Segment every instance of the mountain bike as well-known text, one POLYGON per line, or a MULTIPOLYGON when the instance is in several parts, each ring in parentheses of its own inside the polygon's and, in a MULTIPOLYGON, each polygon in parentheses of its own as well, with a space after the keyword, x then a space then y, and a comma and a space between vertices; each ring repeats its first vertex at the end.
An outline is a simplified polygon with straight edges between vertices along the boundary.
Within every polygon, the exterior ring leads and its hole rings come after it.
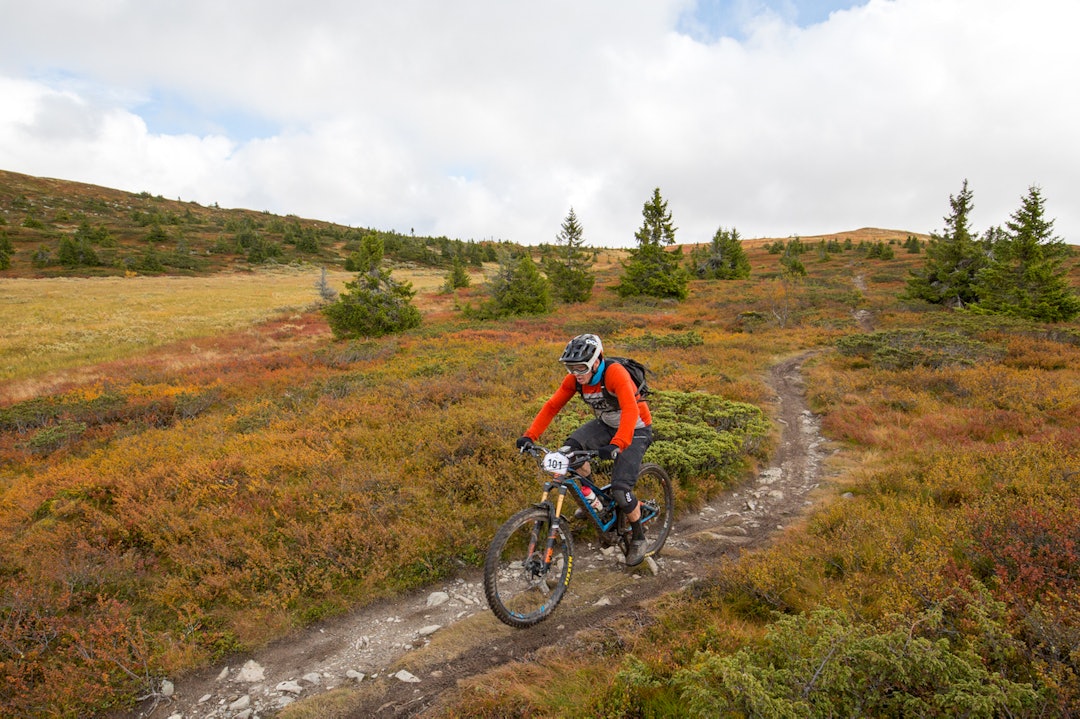
MULTIPOLYGON (((579 473, 581 466, 599 456, 595 450, 555 451, 534 445, 524 450, 535 458, 546 475, 540 502, 513 515, 497 531, 487 553, 484 568, 485 595, 494 614, 506 624, 519 628, 531 627, 550 616, 564 596, 571 579, 574 550, 570 522, 561 516, 568 494, 583 511, 587 520, 596 527, 602 545, 619 547, 625 556, 631 542, 631 527, 611 495, 611 485, 594 485, 595 473, 587 477, 579 473), (583 493, 582 486, 587 486, 601 502, 600 510, 594 509, 583 493)), ((667 472, 656 463, 643 463, 633 492, 640 502, 648 540, 647 556, 655 555, 663 547, 673 524, 673 488, 667 472)))

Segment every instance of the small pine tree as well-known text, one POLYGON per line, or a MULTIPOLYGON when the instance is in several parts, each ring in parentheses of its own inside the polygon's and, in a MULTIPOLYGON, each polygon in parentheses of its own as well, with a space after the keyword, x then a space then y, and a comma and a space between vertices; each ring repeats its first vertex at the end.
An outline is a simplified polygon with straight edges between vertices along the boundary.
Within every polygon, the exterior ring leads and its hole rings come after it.
POLYGON ((305 252, 311 254, 318 254, 320 250, 318 239, 314 231, 310 228, 306 228, 300 234, 296 241, 296 248, 298 252, 305 252))
POLYGON ((83 242, 104 247, 116 247, 116 242, 105 226, 101 223, 95 227, 91 226, 87 220, 83 220, 75 231, 73 235, 76 241, 83 242))
POLYGON ((1067 271, 1062 265, 1069 252, 1063 241, 1053 235, 1053 220, 1045 219, 1044 200, 1038 187, 1032 185, 1021 206, 1012 216, 1005 231, 990 235, 990 259, 988 265, 978 273, 976 285, 979 311, 1016 316, 1046 322, 1068 321, 1080 314, 1080 298, 1068 283, 1067 271))
POLYGON ((6 231, 0 229, 0 270, 6 270, 10 268, 11 264, 11 258, 14 253, 14 247, 6 231))
POLYGON ((729 231, 721 227, 716 231, 710 245, 691 251, 690 260, 692 272, 700 279, 744 279, 750 277, 750 264, 746 254, 742 247, 738 231, 734 227, 729 231))
POLYGON ((42 245, 31 255, 31 264, 36 268, 43 268, 51 265, 53 261, 50 250, 46 245, 42 245))
POLYGON ((556 237, 556 245, 552 256, 544 259, 544 269, 552 284, 555 297, 565 303, 586 302, 589 298, 596 279, 590 272, 593 263, 590 254, 582 249, 584 242, 583 231, 572 206, 556 237))
POLYGON ((155 221, 152 225, 149 233, 147 234, 146 239, 148 242, 155 243, 167 242, 169 238, 167 233, 159 223, 155 221))
POLYGON ((553 302, 550 282, 540 272, 530 257, 526 254, 518 256, 505 249, 500 256, 498 270, 489 283, 490 298, 477 309, 469 307, 465 309, 465 315, 480 319, 494 319, 509 316, 546 314, 552 310, 553 302))
POLYGON ((683 300, 688 294, 689 272, 682 266, 680 253, 668 253, 664 247, 674 244, 676 228, 672 225, 672 217, 661 195, 659 188, 655 188, 652 198, 643 205, 643 224, 635 234, 638 244, 637 249, 631 251, 631 258, 618 285, 614 289, 622 297, 642 295, 683 300))
POLYGON ((72 238, 64 236, 60 240, 57 255, 57 261, 66 268, 75 268, 79 263, 76 245, 72 238))
POLYGON ((383 336, 413 328, 421 323, 421 315, 411 301, 415 294, 410 282, 398 283, 391 278, 389 271, 381 269, 383 254, 383 241, 377 233, 371 233, 363 237, 358 255, 361 263, 356 279, 346 284, 346 291, 334 303, 321 308, 336 339, 383 336))
POLYGON ((817 246, 817 255, 819 260, 823 262, 828 262, 831 258, 829 251, 827 242, 824 239, 819 242, 817 246))
POLYGON ((94 237, 94 231, 88 220, 82 220, 72 236, 78 241, 86 240, 89 241, 93 241, 94 237))
POLYGON ((95 266, 99 264, 98 257, 87 240, 78 241, 71 237, 65 236, 60 239, 57 257, 57 261, 66 268, 71 269, 81 266, 95 266))
POLYGON ((780 260, 782 274, 786 276, 807 277, 807 271, 800 258, 799 254, 795 253, 785 253, 780 260))
POLYGON ((780 261, 782 276, 788 279, 807 277, 807 271, 801 260, 801 256, 807 249, 798 236, 794 236, 786 242, 777 241, 777 245, 781 246, 782 250, 780 261))
POLYGON ((159 273, 164 271, 164 267, 161 261, 158 253, 153 245, 149 245, 145 250, 142 256, 136 266, 139 271, 151 273, 159 273))
POLYGON ((883 242, 879 241, 868 247, 867 254, 867 258, 886 260, 890 260, 894 258, 894 253, 891 246, 883 242))
POLYGON ((515 261, 509 260, 503 265, 492 283, 492 300, 499 316, 516 315, 536 315, 550 312, 553 304, 550 283, 540 272, 530 257, 526 253, 515 261))
POLYGON ((449 293, 459 288, 464 288, 469 287, 471 280, 460 255, 455 255, 452 262, 451 269, 447 276, 443 288, 445 292, 449 293))
POLYGON ((942 235, 932 234, 926 253, 926 263, 922 269, 912 271, 905 294, 908 298, 921 299, 934 304, 962 307, 974 303, 978 298, 975 289, 975 277, 985 264, 986 256, 983 247, 973 236, 969 226, 969 217, 973 207, 972 194, 965 179, 960 193, 955 197, 950 195, 951 214, 945 217, 946 229, 942 235))
POLYGON ((271 262, 283 257, 283 251, 280 245, 276 243, 259 236, 250 247, 246 258, 249 263, 256 264, 267 262, 271 262))

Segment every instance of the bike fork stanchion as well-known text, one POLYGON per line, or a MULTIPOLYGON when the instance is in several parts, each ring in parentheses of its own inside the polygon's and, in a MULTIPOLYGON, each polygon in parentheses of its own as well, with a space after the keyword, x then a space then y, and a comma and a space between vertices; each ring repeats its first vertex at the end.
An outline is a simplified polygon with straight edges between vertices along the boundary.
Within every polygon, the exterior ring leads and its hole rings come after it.
POLYGON ((535 555, 541 538, 540 534, 541 524, 540 520, 533 523, 533 524, 530 534, 528 548, 524 559, 523 564, 527 566, 535 555))

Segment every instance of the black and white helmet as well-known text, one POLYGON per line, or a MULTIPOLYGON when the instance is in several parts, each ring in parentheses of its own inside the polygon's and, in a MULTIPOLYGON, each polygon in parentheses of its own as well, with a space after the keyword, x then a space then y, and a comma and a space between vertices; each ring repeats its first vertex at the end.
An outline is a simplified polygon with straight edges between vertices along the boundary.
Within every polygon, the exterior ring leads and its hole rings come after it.
POLYGON ((594 334, 583 334, 573 338, 566 346, 559 360, 566 365, 584 364, 590 366, 603 354, 603 348, 600 338, 594 334))

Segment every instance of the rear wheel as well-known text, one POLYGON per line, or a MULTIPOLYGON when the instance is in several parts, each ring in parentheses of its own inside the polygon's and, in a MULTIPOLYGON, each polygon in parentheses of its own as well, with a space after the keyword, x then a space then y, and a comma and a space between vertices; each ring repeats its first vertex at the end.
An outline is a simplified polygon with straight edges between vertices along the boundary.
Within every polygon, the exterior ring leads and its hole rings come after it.
POLYGON ((647 556, 658 553, 665 543, 673 524, 674 506, 674 493, 670 478, 665 470, 655 463, 645 463, 641 467, 634 490, 635 495, 641 504, 642 514, 649 544, 646 552, 647 556))
POLYGON ((506 624, 519 628, 531 626, 547 618, 560 602, 570 581, 573 549, 571 536, 563 527, 561 522, 555 527, 554 542, 550 557, 545 562, 547 540, 552 528, 550 515, 547 509, 540 507, 531 507, 516 514, 500 527, 488 550, 484 570, 485 595, 494 614, 506 624))

